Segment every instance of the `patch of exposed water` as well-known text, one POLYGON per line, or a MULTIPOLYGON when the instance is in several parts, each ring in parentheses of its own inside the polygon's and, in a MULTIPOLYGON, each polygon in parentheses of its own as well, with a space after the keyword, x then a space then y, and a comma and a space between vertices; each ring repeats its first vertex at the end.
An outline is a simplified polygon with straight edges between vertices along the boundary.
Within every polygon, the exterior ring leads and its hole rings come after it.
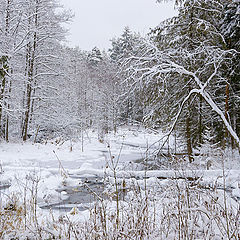
MULTIPOLYGON (((76 186, 68 186, 56 189, 56 191, 60 194, 65 193, 66 197, 64 200, 59 200, 59 202, 46 204, 42 206, 39 206, 43 209, 49 209, 63 211, 68 211, 72 209, 74 207, 76 207, 81 211, 88 209, 91 205, 92 203, 98 199, 102 199, 106 198, 106 197, 104 193, 104 184, 103 180, 99 177, 91 177, 86 179, 86 178, 82 179, 81 177, 78 178, 82 183, 76 186)), ((77 178, 76 176, 72 178, 77 178)))

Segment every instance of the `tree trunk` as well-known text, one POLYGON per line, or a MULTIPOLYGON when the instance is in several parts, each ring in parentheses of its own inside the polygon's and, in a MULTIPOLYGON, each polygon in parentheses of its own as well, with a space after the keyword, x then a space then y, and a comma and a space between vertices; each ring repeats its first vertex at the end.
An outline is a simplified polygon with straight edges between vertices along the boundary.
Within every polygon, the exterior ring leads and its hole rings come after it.
POLYGON ((9 116, 7 115, 6 120, 6 124, 5 135, 5 139, 8 143, 9 139, 9 116))
MULTIPOLYGON (((225 117, 228 122, 229 122, 229 85, 227 82, 226 86, 225 93, 225 117)), ((225 128, 224 141, 224 148, 227 144, 227 140, 229 135, 228 132, 227 128, 225 128)))
MULTIPOLYGON (((8 139, 8 133, 6 136, 6 131, 8 131, 8 121, 6 118, 6 122, 4 123, 2 123, 3 119, 3 104, 5 104, 4 101, 4 94, 6 91, 7 80, 6 77, 8 70, 8 56, 6 55, 7 56, 2 56, 0 60, 0 64, 1 62, 3 67, 0 71, 1 71, 0 77, 2 82, 1 81, 0 100, 0 130, 2 129, 4 132, 4 138, 5 140, 8 139)), ((5 23, 5 37, 6 37, 5 41, 8 40, 9 32, 10 11, 10 6, 11 0, 7 0, 6 12, 5 23)), ((1 135, 1 130, 0 132, 0 137, 1 135)), ((7 118, 9 117, 5 117, 7 118)), ((7 48, 7 45, 6 46, 7 48)))
POLYGON ((203 141, 202 136, 203 131, 202 120, 202 102, 203 100, 201 94, 199 97, 199 134, 198 132, 199 136, 199 144, 202 144, 203 141))
MULTIPOLYGON (((8 143, 9 139, 9 114, 10 108, 10 104, 8 101, 7 106, 6 122, 5 137, 5 139, 8 143)), ((12 86, 12 80, 10 79, 9 83, 9 87, 8 92, 9 96, 11 96, 12 86)), ((11 73, 12 75, 12 72, 11 73)))
POLYGON ((0 70, 0 78, 1 82, 0 89, 0 136, 2 135, 3 125, 2 121, 3 119, 3 112, 4 98, 4 94, 6 90, 6 82, 7 84, 6 74, 8 70, 8 60, 7 56, 2 56, 0 59, 0 64, 2 64, 2 68, 0 70))
MULTIPOLYGON (((33 37, 33 45, 28 47, 29 52, 27 53, 29 58, 29 69, 27 74, 28 82, 27 80, 26 101, 26 107, 23 125, 23 131, 22 129, 23 137, 23 141, 26 141, 27 139, 29 125, 31 109, 32 101, 32 96, 33 86, 35 66, 35 59, 37 43, 37 34, 36 30, 38 25, 38 1, 36 1, 36 6, 34 22, 34 28, 35 26, 34 32, 35 30, 33 37)), ((31 26, 31 22, 30 21, 29 26, 31 26)))
POLYGON ((189 161, 190 163, 193 162, 192 151, 191 135, 191 130, 190 119, 189 114, 186 119, 186 133, 187 145, 187 149, 189 161))
MULTIPOLYGON (((187 145, 187 149, 189 161, 191 163, 193 162, 192 149, 191 132, 191 121, 190 117, 191 113, 190 98, 188 101, 188 105, 187 109, 188 111, 186 121, 186 131, 187 145)), ((193 48, 193 45, 191 41, 193 38, 193 15, 194 11, 192 7, 191 9, 190 14, 190 25, 189 34, 190 38, 189 47, 192 51, 193 48)), ((188 92, 189 94, 191 90, 191 86, 189 82, 188 84, 188 92)), ((192 66, 189 67, 192 68, 192 66)))
POLYGON ((6 81, 5 72, 4 74, 5 69, 3 67, 3 74, 1 74, 2 76, 1 75, 2 79, 1 82, 0 97, 0 129, 2 125, 3 106, 4 92, 5 91, 6 81))
POLYGON ((25 117, 23 127, 23 141, 26 141, 27 140, 28 130, 29 117, 30 113, 31 101, 31 94, 32 90, 31 83, 28 83, 27 86, 27 105, 25 113, 25 117))

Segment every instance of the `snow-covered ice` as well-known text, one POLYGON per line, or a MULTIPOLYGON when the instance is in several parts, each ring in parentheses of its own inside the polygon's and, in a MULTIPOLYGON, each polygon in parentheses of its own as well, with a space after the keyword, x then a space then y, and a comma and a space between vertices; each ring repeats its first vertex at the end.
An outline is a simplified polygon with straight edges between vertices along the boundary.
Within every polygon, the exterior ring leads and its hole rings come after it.
MULTIPOLYGON (((110 133, 105 136, 104 143, 98 140, 96 132, 89 131, 84 137, 84 142, 74 140, 62 142, 58 145, 54 140, 46 142, 48 144, 32 144, 31 142, 19 143, 0 143, 0 158, 3 171, 0 176, 1 185, 11 186, 7 189, 2 190, 5 196, 9 195, 14 192, 20 192, 31 185, 37 184, 38 190, 38 202, 39 206, 56 203, 66 200, 68 196, 65 189, 81 185, 82 179, 94 177, 103 178, 106 174, 113 177, 113 173, 109 164, 110 160, 114 155, 114 161, 119 160, 118 166, 117 177, 122 178, 129 179, 133 176, 141 181, 142 178, 149 177, 148 184, 152 186, 156 178, 164 179, 169 178, 183 178, 188 177, 199 178, 199 183, 203 186, 218 186, 223 189, 225 183, 225 187, 232 189, 232 195, 237 198, 239 197, 240 170, 232 169, 225 172, 226 182, 223 182, 223 169, 206 170, 202 169, 198 170, 189 170, 185 169, 176 171, 168 170, 137 171, 129 167, 129 163, 144 159, 150 145, 154 151, 163 134, 157 134, 151 130, 141 129, 131 129, 124 127, 119 130, 117 134, 110 133)), ((170 144, 174 144, 173 138, 170 144)), ((4 195, 0 196, 4 199, 4 195)))

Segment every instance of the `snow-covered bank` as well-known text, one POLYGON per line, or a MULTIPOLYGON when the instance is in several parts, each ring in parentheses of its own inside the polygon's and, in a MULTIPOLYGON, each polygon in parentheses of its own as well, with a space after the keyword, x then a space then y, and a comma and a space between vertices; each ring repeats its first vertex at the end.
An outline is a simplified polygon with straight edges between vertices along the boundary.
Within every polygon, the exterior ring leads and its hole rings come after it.
MULTIPOLYGON (((153 151, 158 147, 152 144, 158 142, 162 135, 143 129, 134 129, 122 128, 116 135, 112 133, 105 136, 104 142, 98 140, 97 133, 89 131, 83 142, 70 140, 56 144, 53 140, 45 144, 17 143, 0 143, 0 155, 3 171, 0 176, 1 189, 0 187, 2 212, 4 213, 10 209, 18 209, 21 220, 27 219, 30 229, 37 229, 36 225, 29 223, 36 221, 44 231, 45 236, 57 236, 61 230, 63 235, 68 236, 65 227, 74 226, 85 230, 75 234, 81 239, 93 226, 111 234, 116 230, 116 220, 128 233, 132 224, 139 229, 138 223, 133 219, 146 216, 140 221, 151 235, 153 239, 157 239, 157 233, 161 232, 166 237, 161 239, 173 239, 176 221, 180 221, 176 214, 179 210, 184 215, 199 218, 198 236, 206 236, 200 231, 207 226, 202 212, 209 214, 221 214, 218 210, 209 209, 205 203, 216 205, 215 209, 224 207, 227 202, 227 210, 235 215, 239 205, 240 193, 239 187, 240 181, 240 172, 239 168, 230 169, 230 158, 226 168, 220 168, 207 170, 196 163, 190 166, 186 161, 179 163, 179 169, 140 170, 135 166, 151 153, 149 146, 153 145, 153 151), (167 237, 167 231, 152 228, 156 222, 162 222, 163 226, 168 226, 164 221, 166 214, 171 222, 172 234, 167 237), (182 209, 178 209, 177 197, 179 197, 182 209), (103 223, 108 225, 107 230, 102 228, 103 223), (107 219, 100 219, 102 213, 107 219), (191 195, 192 203, 187 204, 191 195), (115 171, 113 167, 113 163, 117 163, 115 171), (24 211, 28 212, 29 216, 24 216, 24 211), (129 221, 129 226, 125 226, 125 221, 129 221), (220 199, 215 203, 211 201, 215 199, 220 199), (51 207, 56 210, 51 211, 51 207)), ((219 228, 214 234, 221 237, 219 228)), ((72 239, 77 239, 71 231, 72 239)), ((237 162, 233 162, 233 166, 237 166, 237 162)), ((186 221, 191 221, 186 216, 186 221)), ((22 232, 26 231, 23 226, 22 232)), ((212 223, 211 227, 216 226, 212 223)))
MULTIPOLYGON (((146 178, 154 177, 163 179, 166 178, 186 178, 199 179, 203 182, 210 184, 213 181, 222 182, 223 169, 210 169, 212 170, 197 169, 198 166, 188 169, 186 164, 183 168, 176 171, 170 169, 164 170, 138 171, 133 167, 134 162, 146 158, 151 150, 156 149, 158 143, 160 144, 158 140, 162 138, 163 134, 158 134, 154 131, 148 130, 142 128, 126 127, 122 127, 116 134, 112 133, 106 135, 104 141, 99 141, 96 132, 90 131, 85 134, 83 141, 60 141, 53 140, 49 141, 45 144, 33 144, 29 142, 23 143, 0 143, 0 157, 3 173, 0 175, 2 186, 12 183, 9 192, 14 192, 19 190, 19 182, 25 181, 30 175, 38 178, 39 184, 38 196, 41 203, 46 197, 49 202, 51 197, 56 200, 59 196, 55 190, 61 187, 63 184, 71 186, 77 185, 80 179, 91 177, 103 178, 105 176, 113 176, 113 172, 109 166, 111 158, 118 162, 117 175, 118 178, 146 178)), ((231 169, 226 163, 225 176, 226 184, 236 189, 240 180, 238 169, 231 169)), ((174 146, 174 139, 170 139, 170 146, 174 146)), ((237 166, 235 161, 232 166, 237 166)))
POLYGON ((96 133, 91 131, 84 135, 84 142, 78 141, 63 141, 57 144, 55 140, 49 141, 45 144, 32 144, 31 142, 21 143, 0 143, 0 158, 3 171, 0 176, 1 185, 11 183, 11 186, 8 190, 9 193, 19 191, 19 182, 25 182, 29 176, 39 179, 38 190, 38 194, 39 200, 43 201, 45 196, 50 195, 54 198, 59 197, 55 190, 62 185, 63 179, 62 171, 66 171, 67 174, 77 173, 86 176, 98 172, 101 176, 106 168, 110 155, 119 157, 119 166, 123 166, 138 159, 144 158, 145 152, 149 144, 156 142, 161 136, 140 128, 138 132, 125 128, 121 128, 116 135, 112 133, 105 136, 104 142, 100 142, 96 133))

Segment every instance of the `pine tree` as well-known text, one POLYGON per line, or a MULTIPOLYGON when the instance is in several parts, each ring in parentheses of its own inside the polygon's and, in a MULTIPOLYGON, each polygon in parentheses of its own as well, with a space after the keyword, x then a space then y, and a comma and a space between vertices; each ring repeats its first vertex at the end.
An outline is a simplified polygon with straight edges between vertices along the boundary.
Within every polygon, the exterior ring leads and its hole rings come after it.
MULTIPOLYGON (((129 68, 128 59, 137 55, 138 48, 142 43, 142 39, 139 34, 134 33, 126 26, 124 30, 120 37, 112 40, 112 48, 109 50, 112 61, 119 66, 121 70, 118 73, 118 79, 124 79, 128 78, 129 73, 125 70, 129 68)), ((129 124, 134 121, 143 122, 143 100, 144 96, 139 92, 135 91, 131 91, 131 83, 126 81, 124 85, 123 83, 121 86, 118 102, 120 108, 121 122, 129 124)))
MULTIPOLYGON (((148 107, 148 111, 145 116, 149 119, 156 123, 156 120, 166 125, 179 126, 177 130, 181 132, 185 132, 187 149, 190 162, 191 160, 192 146, 196 146, 202 142, 204 125, 211 124, 217 137, 216 142, 223 140, 224 128, 224 124, 239 146, 239 139, 230 123, 224 114, 226 99, 225 87, 228 76, 226 73, 226 66, 233 63, 234 59, 230 52, 224 48, 225 40, 220 30, 220 22, 222 18, 223 6, 222 1, 189 0, 181 3, 178 16, 164 22, 163 26, 157 27, 153 32, 152 41, 146 40, 145 45, 139 47, 136 56, 127 58, 129 63, 127 81, 133 91, 138 92, 139 90, 145 93, 147 99, 145 102, 148 107), (219 124, 219 116, 223 122, 219 124)), ((170 132, 174 129, 171 127, 170 132)))
POLYGON ((109 50, 111 59, 119 64, 121 63, 123 59, 125 59, 130 56, 135 54, 135 46, 139 43, 140 39, 140 37, 138 34, 134 33, 132 33, 129 27, 125 27, 123 32, 121 36, 118 38, 113 39, 111 40, 112 44, 112 46, 109 50))
MULTIPOLYGON (((231 123, 237 133, 240 134, 240 120, 239 122, 240 114, 240 110, 239 106, 240 102, 238 96, 240 92, 240 32, 240 0, 235 1, 227 2, 224 7, 222 15, 223 15, 223 19, 220 23, 220 29, 223 36, 225 40, 225 49, 230 50, 237 50, 231 52, 230 56, 232 59, 231 63, 227 66, 225 71, 225 75, 228 75, 228 80, 226 84, 226 97, 225 114, 228 119, 231 123)), ((234 147, 233 139, 232 144, 234 147)))
POLYGON ((208 171, 215 161, 219 161, 219 156, 220 150, 217 145, 219 144, 215 142, 216 136, 213 134, 211 129, 207 126, 205 126, 205 128, 203 132, 203 138, 202 142, 199 146, 198 148, 199 150, 199 155, 198 159, 200 160, 200 164, 204 166, 208 171))

